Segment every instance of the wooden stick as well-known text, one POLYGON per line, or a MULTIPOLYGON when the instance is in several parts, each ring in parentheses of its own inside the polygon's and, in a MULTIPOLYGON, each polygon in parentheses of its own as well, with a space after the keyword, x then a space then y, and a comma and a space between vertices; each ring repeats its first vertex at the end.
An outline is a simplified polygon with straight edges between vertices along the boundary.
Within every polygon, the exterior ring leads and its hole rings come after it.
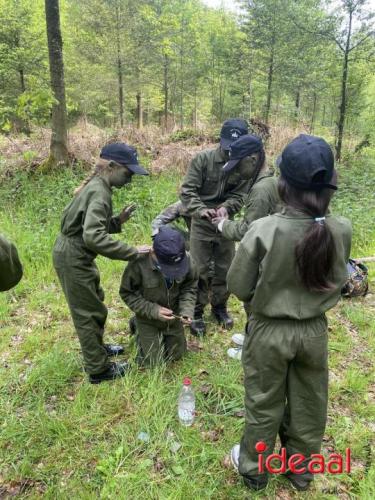
POLYGON ((375 256, 371 256, 373 257, 367 257, 353 259, 356 261, 363 262, 375 262, 375 256))

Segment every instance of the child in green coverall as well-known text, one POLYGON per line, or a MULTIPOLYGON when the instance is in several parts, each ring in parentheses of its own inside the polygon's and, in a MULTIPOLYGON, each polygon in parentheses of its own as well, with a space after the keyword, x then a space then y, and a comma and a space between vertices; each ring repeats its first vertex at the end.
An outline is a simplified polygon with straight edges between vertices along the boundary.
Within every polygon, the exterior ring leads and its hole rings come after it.
POLYGON ((337 189, 333 155, 330 146, 321 138, 301 134, 285 148, 280 159, 279 195, 286 207, 279 213, 262 218, 252 223, 240 244, 227 276, 229 290, 241 300, 249 302, 251 310, 242 355, 244 374, 246 421, 241 444, 234 447, 231 453, 232 462, 243 477, 247 487, 257 490, 264 488, 268 480, 267 469, 258 466, 259 457, 264 462, 273 451, 278 431, 286 459, 298 453, 306 457, 297 469, 286 469, 286 476, 297 490, 307 490, 314 476, 310 466, 311 454, 319 454, 326 424, 328 391, 327 340, 327 322, 325 313, 337 303, 342 288, 347 278, 347 267, 351 243, 351 224, 346 218, 329 215, 328 208, 332 194, 337 189))
POLYGON ((197 293, 198 273, 195 266, 185 250, 185 241, 183 235, 177 230, 165 226, 160 228, 153 241, 153 252, 129 263, 123 274, 120 291, 120 296, 136 316, 136 336, 138 347, 138 360, 140 364, 153 366, 163 360, 176 360, 181 358, 186 350, 186 343, 183 325, 190 325, 193 316, 197 293))
POLYGON ((93 172, 75 192, 74 198, 64 210, 61 225, 61 232, 56 241, 53 251, 53 263, 70 309, 75 328, 79 338, 83 356, 85 369, 89 376, 89 381, 95 384, 123 376, 127 370, 127 363, 110 363, 108 357, 123 353, 122 347, 103 343, 104 328, 107 316, 107 309, 104 303, 104 292, 100 285, 100 275, 94 260, 98 254, 111 259, 127 261, 134 259, 140 254, 151 250, 149 246, 133 247, 122 241, 112 239, 110 233, 120 233, 122 224, 128 220, 135 207, 131 206, 127 207, 117 216, 113 218, 112 207, 112 187, 120 188, 131 182, 133 174, 149 175, 139 164, 136 150, 123 143, 114 143, 106 146, 101 150, 100 158, 93 172))

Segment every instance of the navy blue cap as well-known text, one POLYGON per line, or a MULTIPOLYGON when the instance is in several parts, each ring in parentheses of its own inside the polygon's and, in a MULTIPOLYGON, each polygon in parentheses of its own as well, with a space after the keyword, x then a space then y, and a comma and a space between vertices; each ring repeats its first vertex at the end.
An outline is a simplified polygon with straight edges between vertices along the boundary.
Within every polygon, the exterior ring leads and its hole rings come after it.
POLYGON ((234 119, 229 119, 224 122, 221 130, 220 137, 220 145, 224 150, 228 150, 230 145, 240 137, 248 133, 248 124, 245 120, 236 118, 234 119))
POLYGON ((163 274, 170 279, 176 279, 181 278, 186 275, 189 269, 189 263, 185 246, 185 240, 182 234, 178 231, 167 226, 163 226, 155 236, 153 243, 153 248, 158 261, 158 263, 163 274))
POLYGON ((277 161, 279 167, 282 175, 288 183, 297 189, 306 190, 319 190, 326 188, 336 190, 338 187, 330 183, 334 173, 334 158, 332 150, 328 143, 322 138, 305 134, 301 134, 289 143, 285 148, 277 161))
POLYGON ((127 167, 133 174, 144 175, 149 175, 145 169, 139 165, 138 161, 137 150, 134 148, 124 143, 112 143, 103 147, 100 154, 100 158, 108 160, 112 160, 118 163, 127 167))
POLYGON ((232 170, 242 159, 246 157, 259 152, 263 150, 263 144, 261 138, 255 135, 247 134, 249 135, 244 135, 231 144, 229 151, 229 161, 224 165, 223 170, 225 172, 232 170))

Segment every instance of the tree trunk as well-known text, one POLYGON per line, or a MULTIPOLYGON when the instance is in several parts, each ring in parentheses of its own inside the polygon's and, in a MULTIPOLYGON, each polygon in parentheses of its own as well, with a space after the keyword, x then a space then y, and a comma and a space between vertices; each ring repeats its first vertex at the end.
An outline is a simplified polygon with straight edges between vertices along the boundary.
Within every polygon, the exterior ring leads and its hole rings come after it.
POLYGON ((120 127, 123 128, 124 126, 124 102, 123 79, 122 59, 121 40, 121 36, 120 29, 121 31, 120 9, 118 5, 116 7, 116 34, 117 56, 117 62, 118 84, 118 91, 119 109, 120 127))
POLYGON ((26 89, 25 84, 24 70, 21 68, 20 70, 19 68, 20 84, 21 88, 21 92, 24 93, 26 89))
POLYGON ((59 0, 45 0, 45 6, 49 59, 51 87, 55 101, 52 106, 52 130, 50 148, 50 156, 49 161, 51 165, 65 163, 69 163, 67 143, 67 121, 65 91, 63 57, 63 45, 60 26, 59 4, 59 0))
POLYGON ((271 44, 271 49, 269 65, 268 73, 267 92, 267 99, 265 113, 265 121, 267 125, 269 120, 269 115, 271 106, 272 92, 273 75, 274 69, 274 53, 275 37, 273 34, 271 44))
POLYGON ((352 20, 353 12, 349 10, 349 23, 348 32, 344 54, 343 69, 342 77, 341 94, 341 100, 339 114, 339 118, 337 132, 336 159, 338 162, 341 158, 342 143, 343 139, 345 121, 346 111, 346 100, 348 72, 348 61, 349 57, 351 36, 352 24, 352 20))
POLYGON ((168 129, 168 105, 169 95, 168 78, 169 62, 168 55, 164 53, 164 80, 163 84, 164 102, 164 128, 166 132, 168 129))
POLYGON ((315 119, 317 103, 317 96, 316 92, 314 92, 313 97, 313 107, 311 119, 310 128, 310 134, 312 134, 314 129, 315 119))
POLYGON ((142 95, 140 91, 139 91, 136 96, 137 104, 137 127, 138 129, 142 129, 143 127, 143 112, 142 99, 142 95))
POLYGON ((195 84, 194 91, 194 104, 193 119, 193 123, 194 129, 196 132, 197 128, 197 87, 195 84))
POLYGON ((300 89, 297 89, 296 97, 295 102, 295 118, 298 119, 300 111, 300 89))
POLYGON ((326 106, 324 103, 323 108, 322 117, 321 121, 321 125, 323 126, 325 125, 326 111, 326 106))

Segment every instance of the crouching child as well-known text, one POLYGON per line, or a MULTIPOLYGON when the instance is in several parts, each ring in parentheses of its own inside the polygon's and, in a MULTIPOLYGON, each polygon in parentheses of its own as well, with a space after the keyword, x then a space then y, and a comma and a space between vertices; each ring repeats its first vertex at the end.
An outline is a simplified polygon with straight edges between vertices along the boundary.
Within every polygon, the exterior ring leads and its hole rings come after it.
POLYGON ((138 362, 143 365, 152 366, 163 360, 172 361, 180 359, 186 351, 186 342, 183 325, 189 325, 193 316, 197 292, 198 273, 195 266, 185 248, 185 240, 179 231, 164 226, 155 237, 153 244, 153 251, 148 255, 143 255, 128 265, 123 274, 120 289, 120 296, 136 316, 136 335, 138 350, 138 362))

